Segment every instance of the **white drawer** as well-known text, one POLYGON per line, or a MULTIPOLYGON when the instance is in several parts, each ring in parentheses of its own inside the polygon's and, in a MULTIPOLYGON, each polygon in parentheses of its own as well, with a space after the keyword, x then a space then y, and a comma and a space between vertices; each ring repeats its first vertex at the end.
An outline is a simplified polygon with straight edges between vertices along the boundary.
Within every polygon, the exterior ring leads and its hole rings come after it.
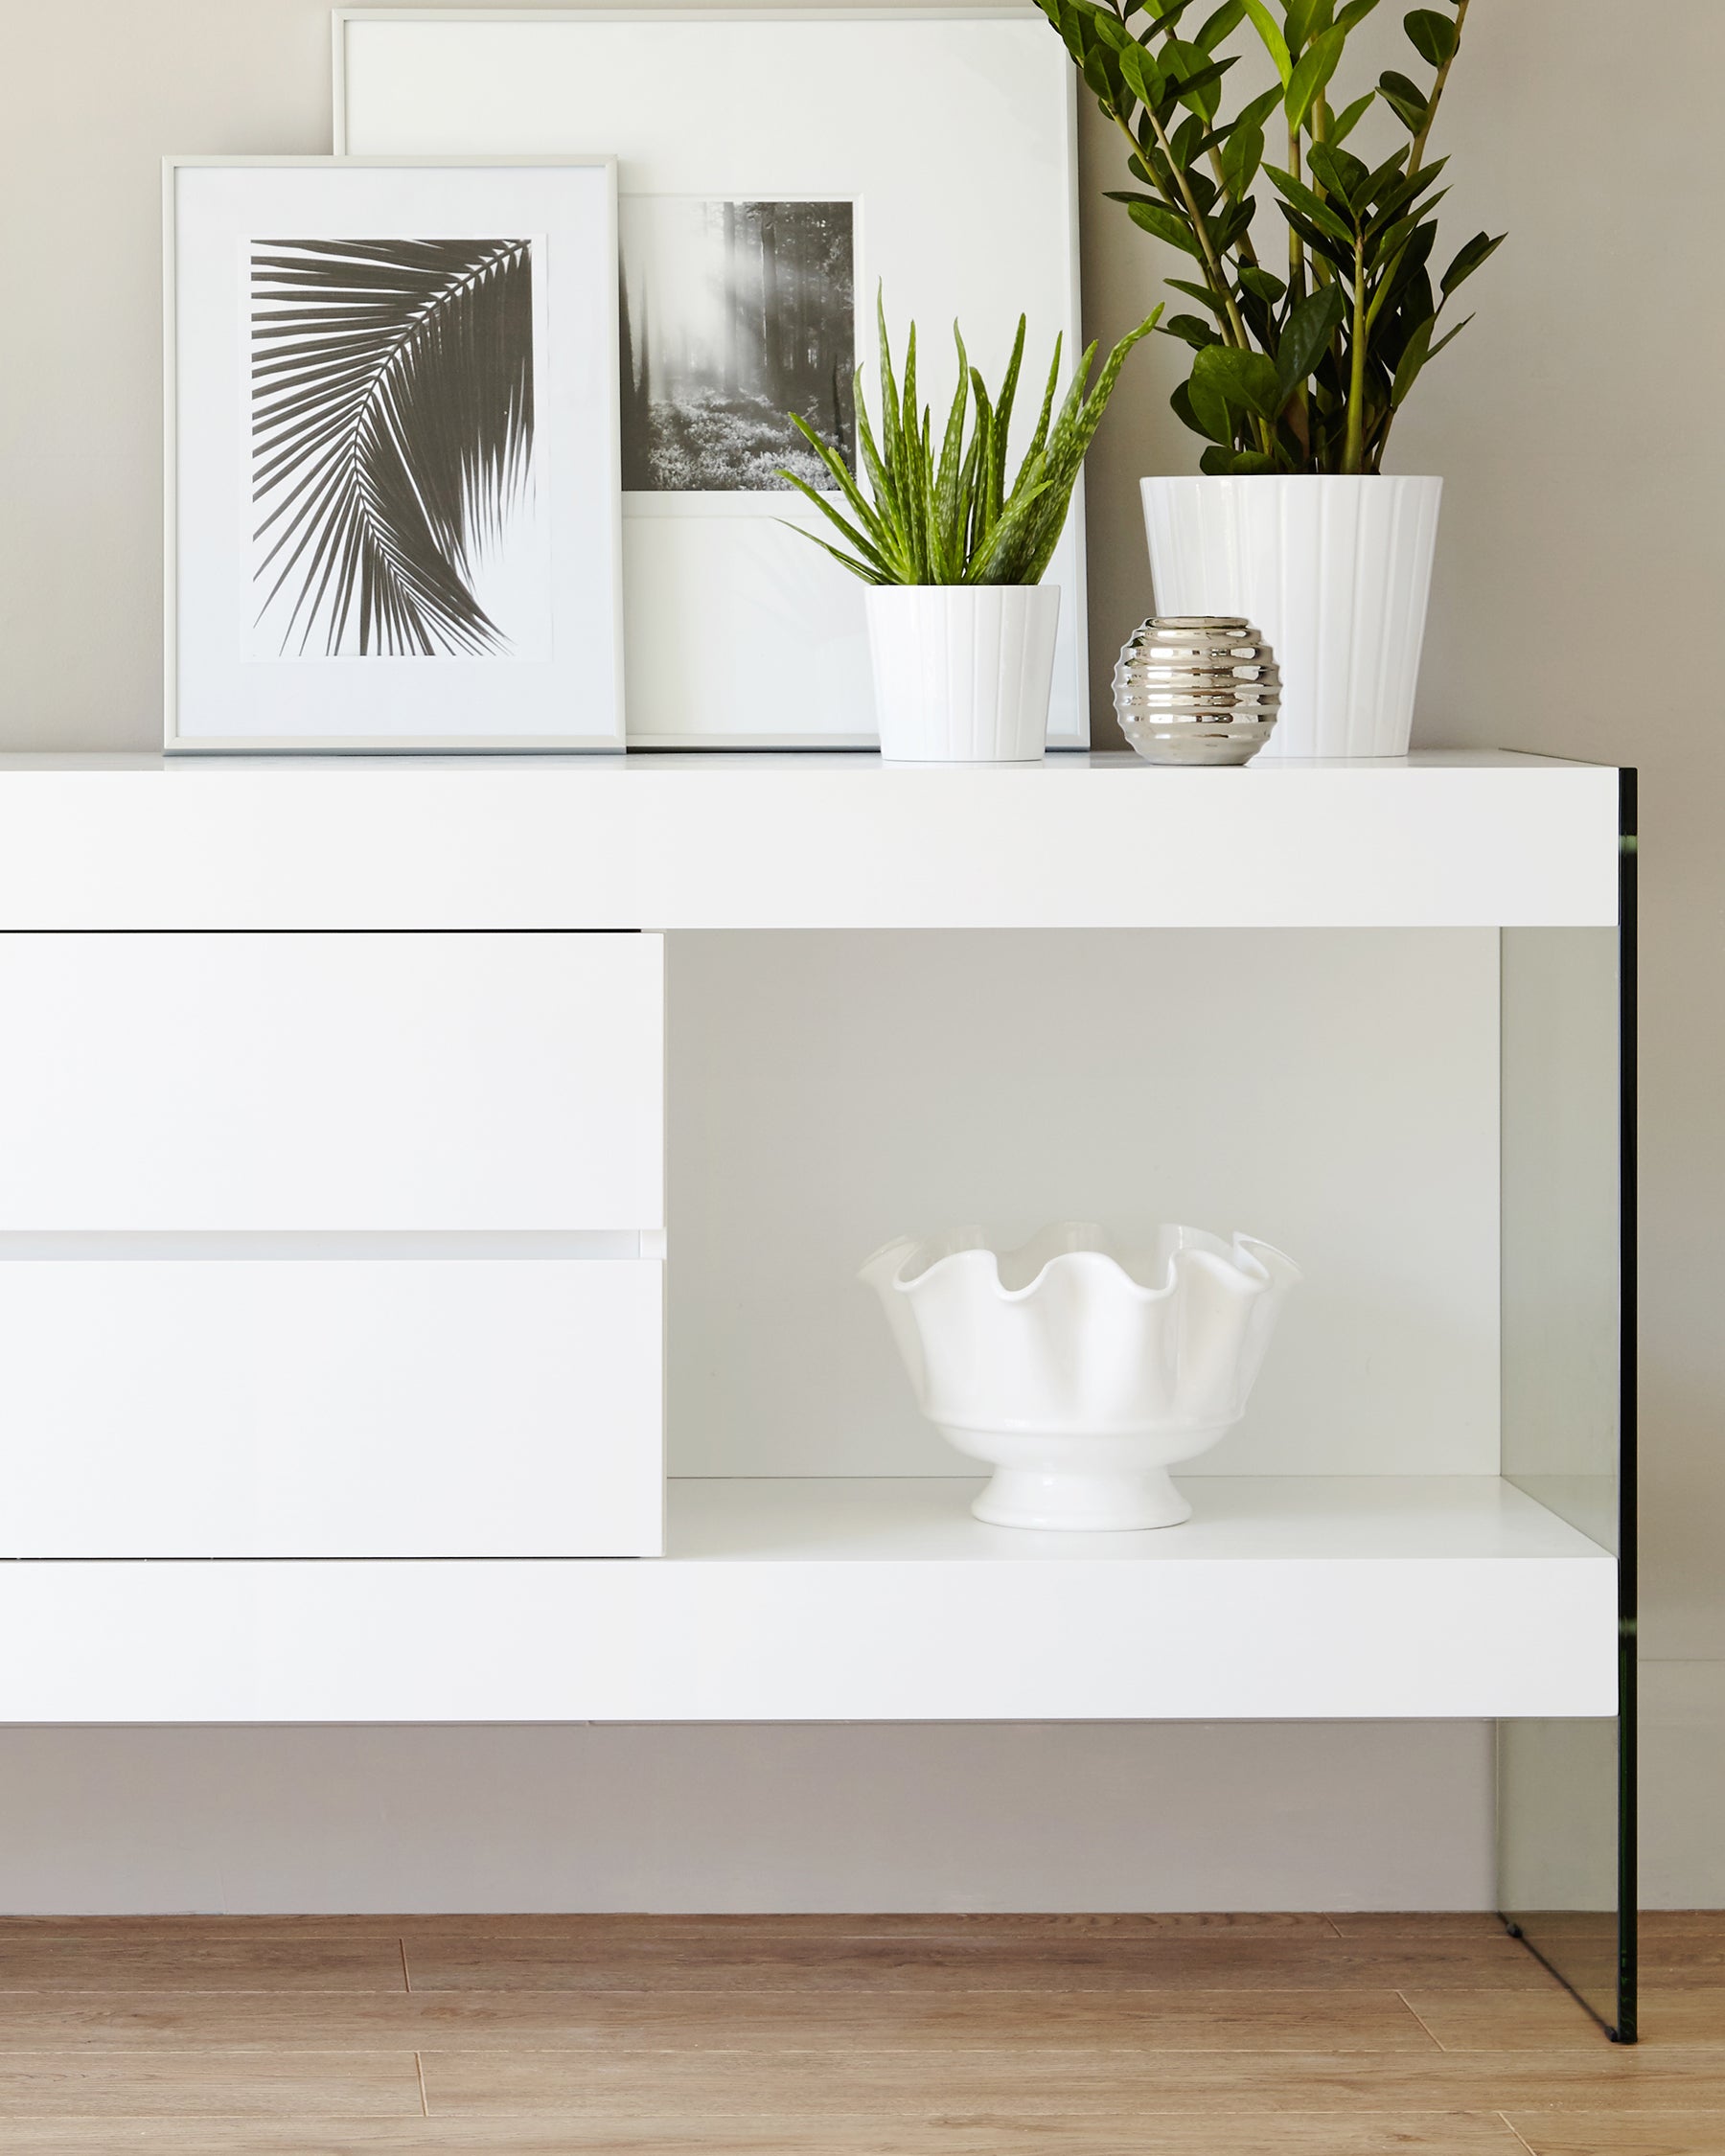
POLYGON ((663 937, 622 933, 52 933, 0 935, 0 1001, 8 1050, 0 1062, 0 1230, 639 1229, 663 1226, 663 937))
POLYGON ((657 1554, 662 1547, 662 1264, 645 1259, 77 1259, 0 1262, 0 1554, 9 1557, 614 1556, 657 1554))

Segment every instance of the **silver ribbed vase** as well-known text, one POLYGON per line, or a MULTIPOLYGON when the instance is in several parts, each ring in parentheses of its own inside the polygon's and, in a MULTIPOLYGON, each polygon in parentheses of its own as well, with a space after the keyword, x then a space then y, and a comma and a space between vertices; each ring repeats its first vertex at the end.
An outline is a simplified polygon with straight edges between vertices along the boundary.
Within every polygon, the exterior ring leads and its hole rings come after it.
POLYGON ((1138 754, 1156 764, 1243 765, 1270 739, 1279 703, 1279 675, 1271 647, 1249 621, 1234 617, 1155 617, 1142 623, 1123 646, 1113 682, 1116 707, 1124 735, 1138 754))

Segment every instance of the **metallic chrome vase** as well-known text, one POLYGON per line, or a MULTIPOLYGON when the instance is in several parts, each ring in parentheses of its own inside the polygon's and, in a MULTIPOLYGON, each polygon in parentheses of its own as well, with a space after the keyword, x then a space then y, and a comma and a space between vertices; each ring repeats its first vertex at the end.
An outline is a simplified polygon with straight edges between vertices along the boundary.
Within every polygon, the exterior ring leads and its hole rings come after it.
POLYGON ((1138 755, 1155 764, 1243 765, 1270 739, 1279 703, 1279 675, 1271 648, 1250 622, 1236 617, 1155 617, 1143 623, 1124 645, 1114 677, 1114 701, 1126 738, 1138 755))

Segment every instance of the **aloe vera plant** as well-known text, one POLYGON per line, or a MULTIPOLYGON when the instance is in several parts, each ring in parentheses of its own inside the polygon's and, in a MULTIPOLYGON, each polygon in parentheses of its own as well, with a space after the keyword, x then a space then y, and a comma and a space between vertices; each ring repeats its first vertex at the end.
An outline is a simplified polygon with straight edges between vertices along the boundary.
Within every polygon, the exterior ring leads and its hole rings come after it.
POLYGON ((1461 41, 1470 0, 1414 8, 1402 26, 1426 81, 1392 69, 1346 103, 1331 97, 1350 35, 1378 7, 1373 0, 1039 0, 1105 115, 1123 137, 1134 189, 1114 194, 1139 227, 1187 258, 1170 284, 1203 310, 1174 315, 1162 329, 1193 349, 1191 369, 1171 399, 1178 417, 1205 440, 1204 472, 1376 473, 1395 419, 1425 365, 1467 325, 1443 321, 1456 290, 1503 242, 1484 231, 1466 241, 1435 284, 1431 270, 1444 160, 1426 157, 1438 109, 1461 41), (1286 231, 1280 267, 1256 223, 1258 177, 1274 188, 1286 231), (1247 56, 1275 78, 1224 115, 1225 78, 1247 56), (1344 145, 1383 124, 1407 139, 1361 157, 1344 145), (1286 144, 1283 163, 1266 151, 1276 135, 1286 144), (1248 55, 1221 49, 1240 31, 1248 55))
POLYGON ((846 542, 842 547, 805 532, 854 575, 873 585, 1035 585, 1043 577, 1064 528, 1078 473, 1130 350, 1156 327, 1161 307, 1113 347, 1093 388, 1087 387, 1097 346, 1087 348, 1058 412, 1054 409, 1062 345, 1057 337, 1038 421, 1016 475, 1007 486, 1008 436, 1027 329, 1023 315, 1000 388, 991 396, 954 324, 959 383, 936 451, 931 411, 917 404, 915 324, 908 329, 902 387, 895 372, 884 305, 879 303, 881 424, 878 438, 864 403, 862 368, 855 377, 859 445, 867 495, 840 456, 795 413, 790 417, 824 465, 843 504, 788 470, 777 473, 819 509, 846 542))

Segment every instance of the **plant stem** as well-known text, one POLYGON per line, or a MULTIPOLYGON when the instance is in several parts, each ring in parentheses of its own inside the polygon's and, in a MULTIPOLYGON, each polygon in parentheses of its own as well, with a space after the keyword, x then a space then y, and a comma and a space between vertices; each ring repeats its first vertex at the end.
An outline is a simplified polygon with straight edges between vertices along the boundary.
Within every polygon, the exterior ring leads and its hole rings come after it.
POLYGON ((1354 288, 1350 375, 1343 467, 1345 474, 1357 474, 1362 472, 1364 441, 1364 402, 1367 347, 1368 332, 1365 295, 1364 237, 1356 230, 1354 244, 1354 288))
MULTIPOLYGON (((1255 266, 1258 261, 1250 232, 1242 233, 1234 244, 1237 251, 1243 261, 1255 266)), ((1222 195, 1225 198, 1228 193, 1222 161, 1219 153, 1213 147, 1208 153, 1212 171, 1216 177, 1222 195)))
POLYGON ((1419 170, 1439 102, 1455 57, 1459 50, 1469 0, 1459 0, 1455 24, 1456 37, 1449 56, 1438 68, 1427 104, 1423 123, 1412 145, 1407 172, 1411 174, 1419 170))
MULTIPOLYGON (((1297 305, 1305 293, 1305 260, 1303 243, 1298 231, 1289 224, 1289 294, 1291 305, 1297 305)), ((1297 181, 1301 178, 1300 130, 1292 126, 1288 132, 1288 171, 1297 181)))
MULTIPOLYGON (((1227 325, 1235 333, 1231 340, 1238 349, 1249 351, 1254 348, 1210 239, 1207 223, 1173 154, 1166 135, 1153 112, 1145 106, 1145 117, 1180 190, 1181 203, 1169 207, 1182 207, 1201 248, 1210 288, 1226 310, 1227 325)), ((1144 162, 1141 148, 1124 121, 1116 114, 1116 121, 1132 146, 1133 154, 1144 162)))

